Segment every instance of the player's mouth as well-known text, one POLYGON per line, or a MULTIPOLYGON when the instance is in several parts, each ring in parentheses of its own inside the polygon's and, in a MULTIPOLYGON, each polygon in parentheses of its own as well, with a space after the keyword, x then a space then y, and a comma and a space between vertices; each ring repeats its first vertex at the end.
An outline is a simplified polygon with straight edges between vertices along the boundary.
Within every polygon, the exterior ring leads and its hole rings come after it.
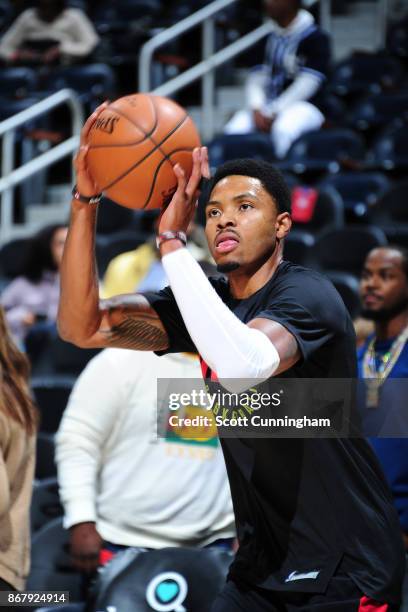
POLYGON ((217 253, 228 253, 235 249, 239 243, 239 239, 236 233, 231 231, 226 232, 222 232, 216 237, 215 244, 215 248, 217 253))

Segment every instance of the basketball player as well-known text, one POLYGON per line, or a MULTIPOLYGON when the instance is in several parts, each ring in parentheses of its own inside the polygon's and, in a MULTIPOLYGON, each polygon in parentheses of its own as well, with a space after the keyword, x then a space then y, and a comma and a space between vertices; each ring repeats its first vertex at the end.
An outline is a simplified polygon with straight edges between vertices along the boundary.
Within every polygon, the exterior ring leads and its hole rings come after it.
MULTIPOLYGON (((94 251, 96 204, 86 202, 99 191, 86 167, 87 135, 102 108, 92 115, 83 128, 81 147, 76 159, 77 183, 62 267, 59 329, 63 338, 83 347, 120 347, 168 352, 199 351, 205 377, 263 379, 278 375, 294 378, 347 378, 356 376, 355 340, 352 325, 342 301, 330 283, 318 274, 283 260, 283 240, 290 230, 289 193, 281 175, 269 164, 242 159, 220 167, 212 180, 206 211, 206 231, 209 247, 220 271, 227 273, 228 281, 209 281, 185 248, 185 231, 194 214, 198 186, 202 177, 209 177, 206 148, 193 150, 193 173, 188 181, 179 165, 174 167, 179 187, 160 219, 158 242, 170 287, 154 294, 118 296, 99 303, 94 251)), ((247 439, 231 438, 221 440, 230 482, 240 546, 225 587, 214 605, 214 612, 324 610, 387 612, 398 609, 404 566, 404 553, 398 520, 387 485, 367 444, 361 439, 247 439)))

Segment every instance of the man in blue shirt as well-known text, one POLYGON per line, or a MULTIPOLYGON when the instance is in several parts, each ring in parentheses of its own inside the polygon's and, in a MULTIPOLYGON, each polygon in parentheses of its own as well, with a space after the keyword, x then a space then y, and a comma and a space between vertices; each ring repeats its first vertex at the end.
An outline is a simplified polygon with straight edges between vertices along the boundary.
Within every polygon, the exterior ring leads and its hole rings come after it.
POLYGON ((359 377, 366 380, 366 388, 360 388, 360 400, 359 404, 363 422, 363 430, 366 435, 371 437, 371 442, 378 457, 391 487, 408 549, 408 412, 407 404, 408 380, 408 250, 398 246, 389 246, 374 249, 368 254, 363 269, 361 282, 362 316, 373 321, 375 326, 375 331, 358 351, 359 377))

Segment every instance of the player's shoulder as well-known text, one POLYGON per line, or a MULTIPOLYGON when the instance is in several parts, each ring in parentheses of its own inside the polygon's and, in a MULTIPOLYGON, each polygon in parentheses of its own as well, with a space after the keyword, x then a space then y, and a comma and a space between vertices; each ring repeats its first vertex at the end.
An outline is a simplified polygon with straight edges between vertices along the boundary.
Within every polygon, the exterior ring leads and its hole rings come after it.
POLYGON ((298 298, 301 303, 318 306, 320 311, 326 307, 331 310, 335 308, 345 311, 344 303, 330 279, 322 273, 316 270, 295 264, 284 259, 278 269, 278 273, 274 289, 274 293, 287 292, 294 299, 298 298))

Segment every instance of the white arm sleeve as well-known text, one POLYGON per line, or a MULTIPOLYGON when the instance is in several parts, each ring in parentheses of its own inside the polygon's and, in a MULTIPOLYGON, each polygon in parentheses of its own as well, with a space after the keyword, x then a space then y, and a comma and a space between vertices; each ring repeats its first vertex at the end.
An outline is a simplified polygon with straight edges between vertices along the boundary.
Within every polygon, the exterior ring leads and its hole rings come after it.
POLYGON ((222 301, 197 263, 184 247, 163 256, 162 262, 172 290, 187 329, 201 356, 216 374, 220 381, 227 390, 238 392, 248 388, 248 381, 260 382, 269 378, 278 368, 280 361, 279 355, 274 345, 263 332, 249 327, 238 319, 222 301), (241 383, 230 379, 247 379, 241 383))
POLYGON ((287 87, 278 98, 265 104, 263 108, 263 113, 267 116, 272 116, 279 113, 287 108, 291 105, 300 101, 308 101, 317 92, 320 87, 323 79, 316 75, 308 72, 301 72, 298 77, 294 80, 292 84, 287 87))

